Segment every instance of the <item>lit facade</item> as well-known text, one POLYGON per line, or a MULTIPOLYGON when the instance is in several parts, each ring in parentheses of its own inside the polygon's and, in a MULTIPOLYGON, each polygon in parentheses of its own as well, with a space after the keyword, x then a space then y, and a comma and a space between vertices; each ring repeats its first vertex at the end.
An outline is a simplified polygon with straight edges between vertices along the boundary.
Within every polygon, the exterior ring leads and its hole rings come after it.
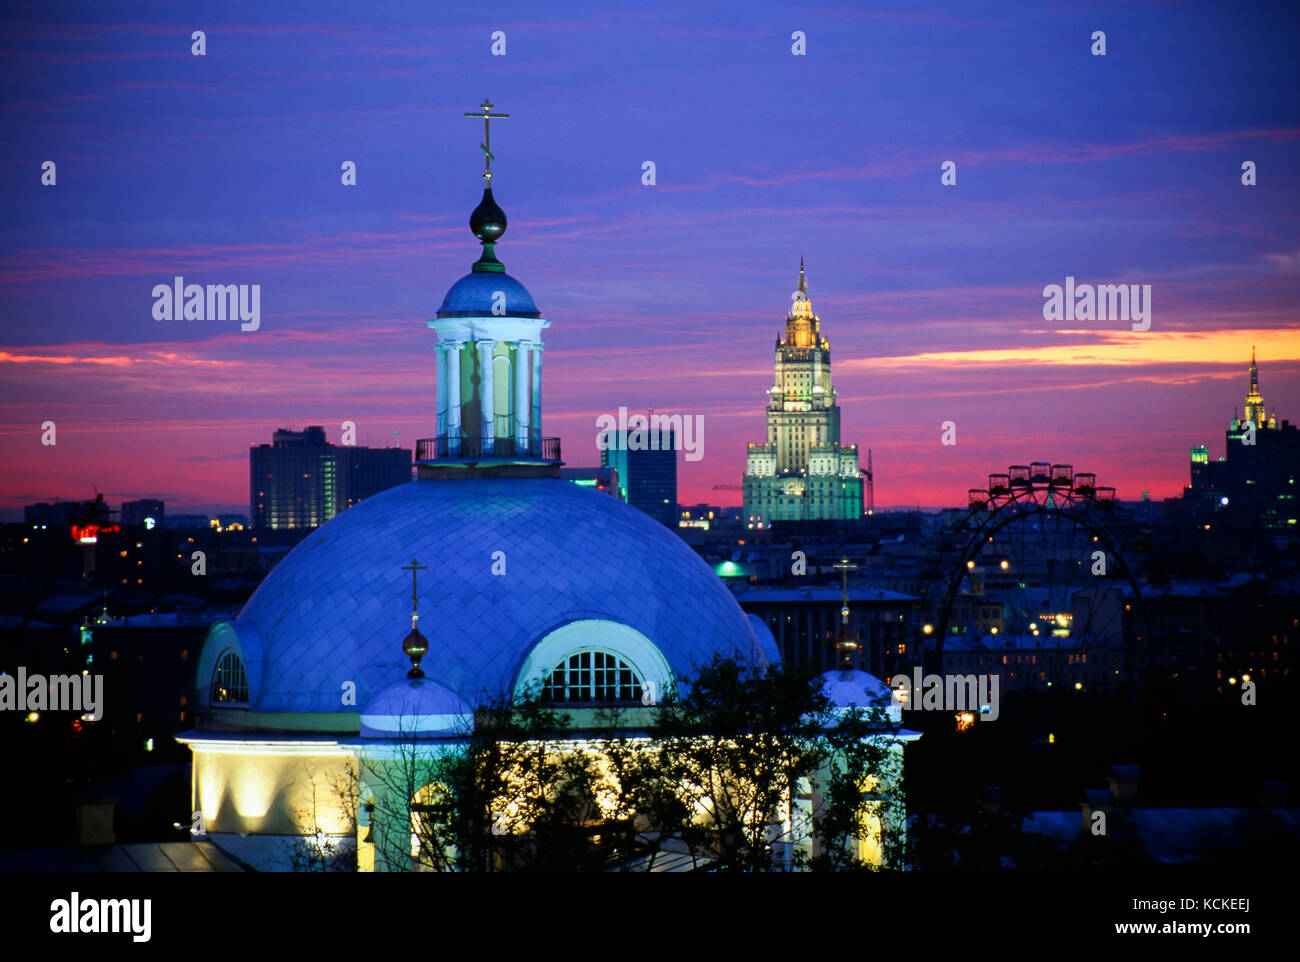
POLYGON ((863 487, 857 445, 841 445, 840 414, 832 381, 829 340, 820 333, 820 321, 808 298, 804 266, 801 260, 798 288, 786 324, 785 337, 777 339, 774 357, 774 382, 766 411, 767 442, 749 445, 743 485, 744 519, 747 528, 763 528, 779 520, 857 519, 863 516, 863 487))

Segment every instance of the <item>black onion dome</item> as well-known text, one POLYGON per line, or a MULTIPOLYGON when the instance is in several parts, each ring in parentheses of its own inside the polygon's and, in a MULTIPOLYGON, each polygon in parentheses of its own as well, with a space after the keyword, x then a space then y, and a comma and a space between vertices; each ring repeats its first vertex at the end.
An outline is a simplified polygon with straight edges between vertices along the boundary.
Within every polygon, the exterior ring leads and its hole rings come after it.
POLYGON ((472 213, 469 222, 472 232, 481 242, 495 242, 505 233, 508 223, 505 213, 496 203, 493 197, 491 186, 485 188, 482 200, 472 213))
POLYGON ((412 667, 408 674, 409 678, 422 678, 424 674, 420 667, 420 663, 423 657, 428 653, 429 647, 427 640, 414 624, 402 644, 404 653, 411 659, 412 667))

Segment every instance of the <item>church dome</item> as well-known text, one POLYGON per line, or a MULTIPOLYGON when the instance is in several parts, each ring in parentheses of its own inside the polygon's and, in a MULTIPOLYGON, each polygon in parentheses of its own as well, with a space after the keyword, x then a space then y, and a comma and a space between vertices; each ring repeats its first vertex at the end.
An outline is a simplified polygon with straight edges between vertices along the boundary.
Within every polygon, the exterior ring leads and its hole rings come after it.
MULTIPOLYGON (((891 691, 885 683, 869 673, 856 669, 839 668, 823 673, 822 691, 837 712, 855 708, 866 710, 877 707, 889 709, 894 701, 891 691)), ((891 718, 897 713, 890 712, 891 718)))
POLYGON ((473 708, 447 687, 427 678, 406 678, 384 689, 369 702, 361 712, 360 724, 363 737, 451 737, 468 735, 473 728, 473 708))
MULTIPOLYGON (((674 532, 615 498, 554 478, 479 478, 412 481, 364 499, 313 532, 271 571, 234 622, 214 626, 199 666, 202 692, 218 659, 233 651, 247 667, 247 699, 240 707, 252 712, 352 713, 406 675, 411 665, 398 642, 410 621, 411 581, 406 565, 414 558, 428 567, 419 577, 419 619, 429 647, 420 664, 425 674, 471 704, 516 692, 522 683, 556 667, 575 647, 623 652, 641 678, 679 676, 718 653, 764 660, 764 653, 748 619, 720 579, 674 532), (349 703, 339 696, 350 685, 355 697, 349 703)), ((285 718, 282 727, 296 728, 301 722, 285 718)))
POLYGON ((464 276, 451 287, 437 312, 439 318, 499 316, 510 317, 537 318, 541 316, 528 291, 521 283, 509 275, 501 272, 473 272, 464 276))

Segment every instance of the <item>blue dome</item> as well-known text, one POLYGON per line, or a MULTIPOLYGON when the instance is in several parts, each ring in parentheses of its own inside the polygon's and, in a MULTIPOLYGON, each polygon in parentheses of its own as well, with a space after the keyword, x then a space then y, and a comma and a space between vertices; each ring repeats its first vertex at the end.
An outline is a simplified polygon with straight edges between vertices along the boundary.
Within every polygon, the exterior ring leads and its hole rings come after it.
POLYGON ((436 315, 440 318, 449 317, 494 316, 540 318, 539 313, 529 293, 521 283, 505 273, 484 271, 467 274, 455 283, 447 293, 436 315), (504 312, 494 313, 493 308, 498 291, 505 295, 504 312))
POLYGON ((861 670, 837 668, 823 673, 822 690, 834 708, 843 710, 852 708, 867 709, 875 707, 887 708, 893 701, 893 694, 886 684, 874 676, 861 670))
POLYGON ((362 710, 360 722, 362 735, 366 737, 438 737, 467 735, 473 728, 473 709, 446 686, 426 678, 407 678, 384 689, 362 710))
POLYGON ((314 531, 272 570, 234 622, 213 627, 203 658, 207 663, 237 641, 248 667, 249 710, 268 712, 352 712, 404 677, 410 666, 400 644, 410 625, 410 573, 401 569, 414 558, 429 568, 419 575, 420 626, 430 645, 421 669, 471 704, 514 691, 526 659, 540 640, 565 625, 615 622, 647 638, 676 676, 719 653, 763 660, 762 648, 747 618, 721 580, 677 535, 641 512, 608 495, 551 478, 480 478, 464 480, 416 480, 367 498, 314 531), (348 681, 355 684, 356 699, 344 707, 339 696, 348 681), (493 574, 494 562, 503 562, 505 574, 493 574))

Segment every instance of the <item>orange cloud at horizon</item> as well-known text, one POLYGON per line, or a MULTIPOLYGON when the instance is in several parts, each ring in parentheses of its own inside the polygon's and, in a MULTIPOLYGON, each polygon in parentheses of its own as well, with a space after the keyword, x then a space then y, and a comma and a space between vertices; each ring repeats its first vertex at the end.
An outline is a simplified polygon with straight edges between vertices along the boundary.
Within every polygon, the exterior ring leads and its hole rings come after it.
MULTIPOLYGON (((1300 360, 1300 330, 1270 329, 1159 332, 1153 331, 1088 332, 1097 339, 1094 343, 933 352, 889 357, 851 358, 838 361, 839 368, 852 370, 886 368, 897 370, 938 366, 967 365, 1006 366, 1029 363, 1063 366, 1079 365, 1132 366, 1159 364, 1218 364, 1240 366, 1248 355, 1242 345, 1255 347, 1261 360, 1272 362, 1300 360)), ((1075 335, 1085 332, 1061 331, 1052 333, 1075 335)))

